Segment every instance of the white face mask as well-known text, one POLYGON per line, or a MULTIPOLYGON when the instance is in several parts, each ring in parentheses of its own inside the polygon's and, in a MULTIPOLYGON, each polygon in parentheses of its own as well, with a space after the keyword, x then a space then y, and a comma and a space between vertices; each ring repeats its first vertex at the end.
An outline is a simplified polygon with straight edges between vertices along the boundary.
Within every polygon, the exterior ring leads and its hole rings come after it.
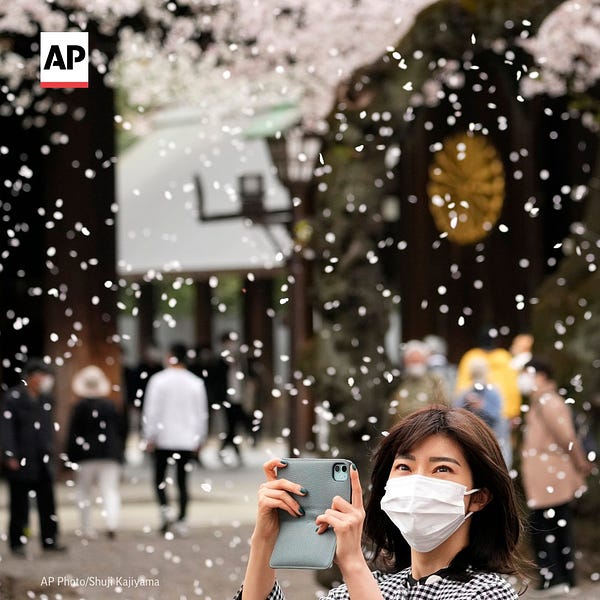
POLYGON ((49 394, 52 390, 54 386, 54 377, 51 375, 46 375, 41 378, 39 385, 39 392, 42 394, 49 394))
POLYGON ((517 380, 519 390, 522 395, 530 395, 534 391, 535 387, 535 378, 531 373, 527 372, 519 373, 517 380))
POLYGON ((452 481, 437 479, 420 475, 410 475, 391 478, 387 482, 385 494, 381 500, 381 508, 398 528, 410 547, 419 552, 429 552, 436 548, 449 538, 473 513, 465 514, 464 496, 474 493, 477 489, 467 491, 466 486, 452 481))
POLYGON ((414 364, 410 364, 405 367, 405 374, 410 377, 417 377, 415 378, 423 377, 427 372, 427 365, 423 363, 416 363, 414 364))

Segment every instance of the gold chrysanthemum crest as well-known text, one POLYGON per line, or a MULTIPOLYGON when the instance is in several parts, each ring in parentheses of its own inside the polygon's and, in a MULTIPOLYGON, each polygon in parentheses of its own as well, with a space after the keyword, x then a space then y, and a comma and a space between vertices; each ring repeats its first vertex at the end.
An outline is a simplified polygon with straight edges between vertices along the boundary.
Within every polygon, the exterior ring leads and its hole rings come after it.
POLYGON ((461 132, 448 137, 443 141, 442 148, 434 154, 429 170, 429 180, 427 186, 430 210, 439 231, 446 234, 451 241, 465 245, 480 241, 492 230, 501 213, 505 194, 505 181, 503 164, 494 146, 482 135, 461 132))

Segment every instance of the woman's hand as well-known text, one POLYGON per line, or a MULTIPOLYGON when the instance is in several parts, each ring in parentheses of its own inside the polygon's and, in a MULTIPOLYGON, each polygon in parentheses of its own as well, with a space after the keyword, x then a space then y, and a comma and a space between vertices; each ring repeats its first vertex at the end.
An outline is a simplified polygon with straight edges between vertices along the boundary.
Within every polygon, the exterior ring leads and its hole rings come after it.
POLYGON ((253 537, 259 537, 264 542, 270 542, 274 544, 279 530, 279 517, 276 509, 284 510, 294 517, 299 517, 303 515, 303 511, 294 496, 302 496, 306 494, 306 490, 297 484, 285 479, 277 479, 277 469, 284 469, 287 465, 287 461, 279 459, 273 459, 263 464, 266 481, 259 487, 257 519, 253 537))
POLYGON ((293 496, 302 496, 306 494, 306 490, 299 485, 284 479, 277 479, 277 469, 284 469, 287 465, 287 461, 279 459, 273 459, 263 464, 263 469, 266 476, 266 482, 261 485, 258 492, 258 507, 256 524, 252 537, 249 557, 242 595, 243 600, 264 600, 270 593, 273 588, 275 580, 275 572, 269 565, 269 560, 279 532, 279 517, 277 509, 281 509, 296 517, 300 517, 303 513, 299 504, 293 496))
POLYGON ((353 501, 349 502, 339 496, 333 497, 332 506, 315 520, 319 528, 318 532, 323 533, 329 527, 333 528, 337 542, 336 555, 335 559, 344 576, 359 565, 364 566, 365 562, 362 551, 362 533, 365 516, 362 493, 359 476, 355 466, 350 469, 352 496, 353 501))

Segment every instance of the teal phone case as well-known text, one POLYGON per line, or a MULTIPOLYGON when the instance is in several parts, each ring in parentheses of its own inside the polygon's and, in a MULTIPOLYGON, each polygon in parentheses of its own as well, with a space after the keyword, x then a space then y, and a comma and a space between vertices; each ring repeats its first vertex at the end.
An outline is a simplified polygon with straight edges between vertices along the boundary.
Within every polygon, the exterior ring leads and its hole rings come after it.
POLYGON ((278 478, 284 478, 298 484, 308 490, 308 495, 295 497, 305 512, 304 516, 294 517, 279 509, 280 529, 270 561, 271 568, 300 569, 325 569, 332 565, 336 547, 336 539, 334 531, 330 529, 321 534, 316 533, 315 518, 330 508, 333 497, 338 495, 350 501, 351 497, 350 471, 352 463, 346 459, 289 458, 287 467, 278 470, 278 478), (348 477, 342 481, 338 480, 346 473, 348 477))

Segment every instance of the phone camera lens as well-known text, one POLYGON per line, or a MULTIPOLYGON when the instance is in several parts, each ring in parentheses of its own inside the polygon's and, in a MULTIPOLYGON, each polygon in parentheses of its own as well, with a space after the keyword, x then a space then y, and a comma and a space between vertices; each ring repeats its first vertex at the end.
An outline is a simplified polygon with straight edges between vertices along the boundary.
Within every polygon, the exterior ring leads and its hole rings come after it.
POLYGON ((347 471, 347 467, 345 466, 346 465, 342 466, 342 471, 345 472, 347 471))
POLYGON ((339 473, 340 467, 339 465, 338 465, 335 466, 335 471, 338 471, 339 473))

